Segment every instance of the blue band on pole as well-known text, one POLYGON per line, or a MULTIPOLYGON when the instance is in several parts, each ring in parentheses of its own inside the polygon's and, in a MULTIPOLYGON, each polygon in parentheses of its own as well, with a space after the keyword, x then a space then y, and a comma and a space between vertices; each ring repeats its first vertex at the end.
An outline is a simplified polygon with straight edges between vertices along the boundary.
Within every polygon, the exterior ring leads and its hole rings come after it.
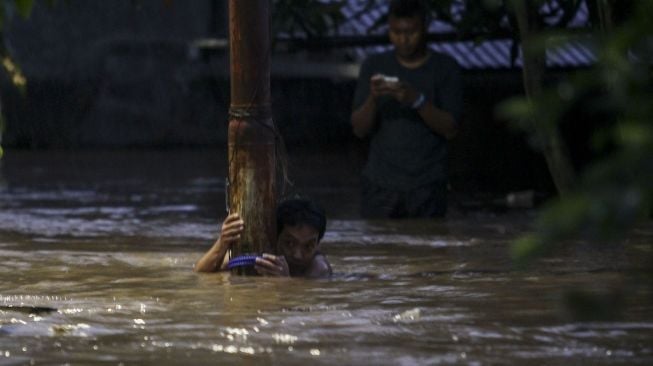
POLYGON ((242 256, 235 257, 228 261, 227 268, 229 269, 236 268, 234 267, 239 267, 254 266, 256 262, 257 255, 244 255, 242 256))

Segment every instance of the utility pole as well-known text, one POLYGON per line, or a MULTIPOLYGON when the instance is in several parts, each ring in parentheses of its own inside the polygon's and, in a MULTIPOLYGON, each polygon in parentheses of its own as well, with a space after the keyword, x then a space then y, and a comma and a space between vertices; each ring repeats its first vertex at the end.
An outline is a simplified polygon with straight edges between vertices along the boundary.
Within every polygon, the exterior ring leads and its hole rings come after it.
MULTIPOLYGON (((232 248, 232 256, 265 252, 274 252, 276 241, 276 176, 275 130, 271 115, 270 88, 271 39, 270 34, 270 0, 229 0, 230 69, 231 101, 229 112, 228 145, 228 166, 229 170, 228 203, 230 212, 238 212, 245 223, 244 232, 240 244, 232 248)), ((252 270, 237 269, 237 274, 252 274, 252 270)))

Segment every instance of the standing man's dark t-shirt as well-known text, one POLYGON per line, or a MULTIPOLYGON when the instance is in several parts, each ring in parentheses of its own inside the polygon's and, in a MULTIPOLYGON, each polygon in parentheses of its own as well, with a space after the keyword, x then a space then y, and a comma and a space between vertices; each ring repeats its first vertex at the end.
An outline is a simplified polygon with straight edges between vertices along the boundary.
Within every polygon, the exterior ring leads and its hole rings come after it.
MULTIPOLYGON (((408 106, 404 106, 390 96, 382 96, 377 99, 377 122, 371 134, 368 160, 363 172, 363 177, 379 187, 392 190, 407 191, 434 184, 446 184, 447 176, 447 148, 446 139, 430 129, 423 121, 417 111, 408 106)), ((432 52, 425 64, 413 69, 406 68, 399 63, 393 51, 383 53, 371 56, 364 62, 361 68, 354 98, 353 110, 357 109, 364 103, 370 92, 369 87, 371 75, 380 74, 398 77, 401 81, 409 84, 416 90, 424 94, 427 100, 432 102, 434 106, 452 114, 455 121, 459 121, 462 109, 462 95, 459 65, 448 56, 432 52)))

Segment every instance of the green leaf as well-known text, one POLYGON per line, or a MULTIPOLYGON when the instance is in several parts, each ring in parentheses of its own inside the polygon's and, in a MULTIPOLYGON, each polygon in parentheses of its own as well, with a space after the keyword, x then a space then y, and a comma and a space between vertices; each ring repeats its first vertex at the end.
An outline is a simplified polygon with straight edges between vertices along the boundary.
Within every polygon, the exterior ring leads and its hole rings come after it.
POLYGON ((645 146, 650 145, 653 141, 653 128, 649 125, 642 123, 632 122, 628 122, 617 125, 615 134, 619 144, 629 147, 638 146, 645 146))
POLYGON ((34 5, 33 0, 14 0, 15 2, 16 7, 19 13, 23 18, 28 18, 31 13, 33 6, 34 5))
POLYGON ((516 239, 512 244, 510 250, 510 255, 514 263, 519 267, 525 267, 528 263, 541 254, 544 250, 543 244, 535 234, 529 234, 516 239))
POLYGON ((567 196, 547 206, 540 216, 538 224, 542 235, 544 235, 549 241, 556 242, 567 239, 575 233, 581 230, 594 201, 584 193, 579 193, 567 196))
POLYGON ((506 100, 499 105, 496 109, 496 113, 497 117, 508 119, 521 120, 530 118, 534 112, 534 105, 527 99, 523 97, 515 97, 506 100))

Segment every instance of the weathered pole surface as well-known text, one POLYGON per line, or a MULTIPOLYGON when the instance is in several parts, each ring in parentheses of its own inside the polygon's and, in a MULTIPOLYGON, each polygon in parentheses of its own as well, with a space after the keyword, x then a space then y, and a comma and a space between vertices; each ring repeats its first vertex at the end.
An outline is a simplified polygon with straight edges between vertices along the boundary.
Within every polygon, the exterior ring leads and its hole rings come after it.
MULTIPOLYGON (((231 103, 229 113, 228 144, 229 175, 228 202, 230 212, 238 212, 245 223, 244 232, 239 245, 232 247, 232 256, 273 251, 276 240, 275 210, 276 206, 275 171, 276 162, 275 149, 275 131, 271 115, 270 92, 270 0, 229 0, 230 59, 231 103)), ((252 274, 251 270, 237 270, 241 274, 252 274)))

